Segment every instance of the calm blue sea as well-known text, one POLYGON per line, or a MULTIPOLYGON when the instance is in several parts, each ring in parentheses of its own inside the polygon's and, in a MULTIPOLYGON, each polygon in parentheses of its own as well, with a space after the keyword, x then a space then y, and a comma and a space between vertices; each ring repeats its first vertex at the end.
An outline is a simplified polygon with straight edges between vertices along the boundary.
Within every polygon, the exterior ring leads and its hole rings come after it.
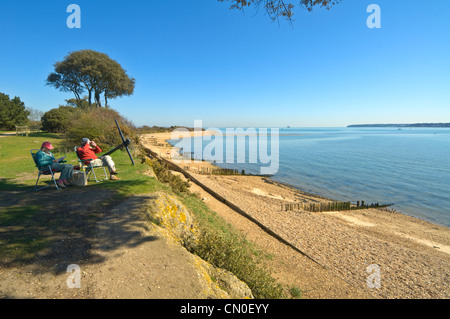
MULTIPOLYGON (((393 208, 406 214, 448 227, 450 227, 450 129, 441 128, 279 128, 279 167, 277 173, 271 179, 288 184, 305 191, 318 194, 338 200, 355 202, 363 200, 367 203, 393 203, 393 208)), ((260 173, 259 164, 235 163, 217 164, 225 168, 243 169, 247 172, 260 173)), ((246 143, 247 160, 249 151, 248 143, 246 143)), ((239 151, 235 142, 235 156, 239 151)), ((211 141, 203 141, 204 146, 208 145, 211 141)), ((228 151, 224 143, 224 155, 228 151)))

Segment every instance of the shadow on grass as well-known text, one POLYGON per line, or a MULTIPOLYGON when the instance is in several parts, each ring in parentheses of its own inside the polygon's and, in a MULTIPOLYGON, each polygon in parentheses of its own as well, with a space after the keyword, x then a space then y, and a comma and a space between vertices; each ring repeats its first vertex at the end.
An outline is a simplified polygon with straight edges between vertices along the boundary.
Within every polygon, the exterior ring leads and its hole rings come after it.
MULTIPOLYGON (((127 198, 112 188, 101 188, 94 185, 85 187, 72 187, 57 191, 54 187, 33 193, 33 186, 25 185, 5 179, 0 179, 0 267, 6 268, 11 267, 30 266, 40 272, 50 272, 56 274, 66 272, 67 266, 71 264, 90 264, 104 262, 103 257, 93 251, 93 246, 98 244, 98 240, 106 240, 109 245, 101 245, 102 249, 110 251, 122 247, 134 247, 146 242, 157 239, 150 236, 142 236, 140 231, 136 231, 137 216, 133 215, 128 219, 123 219, 114 224, 116 234, 121 233, 119 238, 113 236, 113 240, 98 237, 105 235, 104 231, 99 231, 97 222, 101 220, 127 198)), ((152 196, 141 196, 127 199, 125 209, 130 212, 152 196)), ((135 181, 121 181, 120 188, 134 187, 135 181)))

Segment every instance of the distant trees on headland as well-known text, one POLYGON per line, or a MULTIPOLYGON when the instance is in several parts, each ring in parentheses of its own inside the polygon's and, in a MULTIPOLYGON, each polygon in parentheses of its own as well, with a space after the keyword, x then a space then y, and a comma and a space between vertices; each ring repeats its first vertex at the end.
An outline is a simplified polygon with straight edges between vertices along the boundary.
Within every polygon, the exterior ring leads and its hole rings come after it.
POLYGON ((418 123, 414 124, 358 124, 350 125, 347 127, 450 127, 450 123, 418 123))

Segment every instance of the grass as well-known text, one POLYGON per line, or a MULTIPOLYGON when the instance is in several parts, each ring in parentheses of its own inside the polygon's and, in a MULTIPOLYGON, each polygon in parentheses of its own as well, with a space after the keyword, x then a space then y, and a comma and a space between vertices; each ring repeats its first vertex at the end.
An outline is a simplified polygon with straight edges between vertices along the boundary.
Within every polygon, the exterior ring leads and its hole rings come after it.
POLYGON ((289 293, 291 294, 292 298, 296 299, 300 299, 302 295, 302 293, 301 289, 295 286, 289 289, 289 293))
MULTIPOLYGON (((9 196, 0 194, 0 228, 9 230, 5 232, 0 232, 0 260, 9 260, 30 261, 36 253, 44 251, 65 233, 82 236, 82 228, 95 223, 97 217, 95 213, 83 215, 87 220, 82 222, 81 226, 74 224, 75 220, 63 212, 53 215, 49 215, 47 208, 39 202, 39 196, 59 196, 54 189, 38 193, 32 192, 37 176, 37 171, 30 154, 30 149, 38 149, 44 141, 51 142, 55 147, 54 153, 55 157, 67 156, 68 164, 79 165, 75 152, 64 153, 62 146, 63 142, 61 135, 55 134, 38 133, 29 135, 30 137, 12 136, 0 138, 0 191, 13 192, 20 191, 22 198, 20 202, 15 195, 15 200, 8 204, 9 196)), ((103 201, 98 209, 101 209, 133 195, 146 194, 161 191, 176 195, 194 215, 203 235, 195 245, 187 243, 188 249, 214 265, 228 270, 248 284, 256 298, 285 298, 281 288, 271 276, 270 271, 263 265, 267 256, 252 243, 248 241, 235 229, 222 218, 208 208, 202 200, 182 187, 177 178, 167 178, 168 183, 162 183, 146 174, 149 168, 148 164, 142 164, 138 155, 134 158, 136 165, 132 165, 126 151, 117 151, 111 155, 116 164, 121 180, 96 183, 92 177, 87 188, 90 192, 109 190, 114 193, 113 197, 103 201)), ((58 191, 69 194, 70 189, 58 191)), ((294 290, 292 295, 299 296, 294 290)))

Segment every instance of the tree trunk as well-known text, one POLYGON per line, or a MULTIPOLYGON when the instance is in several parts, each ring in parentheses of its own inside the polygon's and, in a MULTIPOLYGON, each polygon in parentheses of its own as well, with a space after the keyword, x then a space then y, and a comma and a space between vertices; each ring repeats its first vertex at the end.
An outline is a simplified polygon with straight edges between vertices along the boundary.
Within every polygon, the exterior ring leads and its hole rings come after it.
POLYGON ((97 105, 97 107, 101 107, 101 104, 100 93, 96 91, 95 94, 95 98, 97 105))
POLYGON ((80 107, 82 106, 82 102, 79 94, 77 93, 79 92, 73 91, 75 95, 76 100, 76 104, 79 108, 80 107))
POLYGON ((88 90, 89 94, 89 106, 91 106, 92 91, 92 89, 90 89, 88 90))
POLYGON ((106 90, 104 94, 105 100, 105 108, 108 108, 107 91, 106 90))

